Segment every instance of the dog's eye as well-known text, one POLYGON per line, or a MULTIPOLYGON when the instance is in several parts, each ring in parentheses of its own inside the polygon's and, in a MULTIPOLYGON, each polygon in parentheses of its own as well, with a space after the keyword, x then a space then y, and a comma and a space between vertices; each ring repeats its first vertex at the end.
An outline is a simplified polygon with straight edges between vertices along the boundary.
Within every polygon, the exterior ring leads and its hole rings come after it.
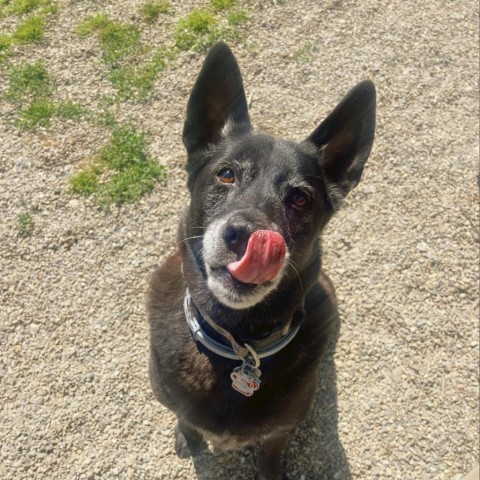
POLYGON ((235 177, 233 171, 229 169, 222 169, 221 171, 217 173, 217 180, 222 183, 231 184, 235 183, 235 177))
POLYGON ((309 198, 307 194, 302 191, 298 189, 294 190, 293 190, 290 196, 290 200, 293 206, 299 208, 305 207, 308 202, 309 198))

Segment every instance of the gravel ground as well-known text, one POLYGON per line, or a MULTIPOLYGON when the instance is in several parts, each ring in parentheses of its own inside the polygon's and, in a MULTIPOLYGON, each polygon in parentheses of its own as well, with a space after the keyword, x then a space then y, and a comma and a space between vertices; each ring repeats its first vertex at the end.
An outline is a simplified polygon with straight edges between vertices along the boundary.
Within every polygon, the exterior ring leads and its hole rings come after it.
MULTIPOLYGON (((478 277, 479 273, 478 188, 478 5, 477 1, 406 0, 294 0, 243 2, 253 13, 243 29, 247 40, 231 44, 243 70, 247 95, 253 94, 252 119, 269 131, 298 141, 308 134, 353 84, 370 77, 378 88, 378 125, 376 142, 361 184, 350 196, 344 208, 330 224, 325 237, 325 266, 337 288, 343 324, 334 355, 327 356, 314 410, 285 451, 288 479, 436 479, 459 480, 478 462, 478 277)), ((151 133, 150 153, 168 170, 168 184, 134 205, 103 211, 93 201, 68 194, 68 182, 76 164, 108 141, 108 131, 87 120, 53 123, 52 128, 25 132, 14 127, 15 106, 0 98, 0 178, 1 358, 0 478, 7 479, 248 479, 253 477, 255 450, 227 453, 209 452, 191 460, 178 460, 173 451, 174 417, 153 399, 147 374, 148 334, 144 302, 149 275, 163 258, 174 250, 178 215, 187 200, 181 132, 187 96, 200 67, 202 54, 183 53, 159 76, 153 98, 147 102, 122 102, 114 109, 118 119, 128 119, 151 133), (19 214, 31 212, 34 224, 31 236, 21 236, 18 227, 19 214)), ((43 58, 56 84, 55 98, 74 100, 99 111, 102 97, 112 93, 96 38, 79 38, 73 31, 79 21, 102 7, 115 19, 134 21, 140 1, 124 0, 105 2, 62 0, 59 13, 48 23, 45 41, 37 45, 16 47, 10 65, 43 58)), ((142 25, 142 40, 160 45, 179 15, 204 2, 171 1, 173 14, 150 26, 142 25)), ((8 86, 5 66, 0 66, 0 96, 8 86)), ((11 31, 16 20, 0 19, 0 30, 11 31)))

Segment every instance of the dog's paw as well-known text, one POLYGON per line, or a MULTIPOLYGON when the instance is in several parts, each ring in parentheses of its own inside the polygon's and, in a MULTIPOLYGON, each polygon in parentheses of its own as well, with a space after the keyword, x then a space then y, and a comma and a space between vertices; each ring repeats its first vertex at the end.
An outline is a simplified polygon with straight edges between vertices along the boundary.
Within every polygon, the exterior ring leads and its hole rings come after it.
POLYGON ((175 433, 175 452, 179 458, 184 459, 194 456, 200 453, 206 449, 207 445, 201 436, 195 433, 189 434, 185 434, 176 426, 175 433))
POLYGON ((182 459, 190 458, 189 457, 193 455, 192 454, 188 446, 187 442, 183 433, 178 430, 175 433, 175 451, 178 457, 182 459))

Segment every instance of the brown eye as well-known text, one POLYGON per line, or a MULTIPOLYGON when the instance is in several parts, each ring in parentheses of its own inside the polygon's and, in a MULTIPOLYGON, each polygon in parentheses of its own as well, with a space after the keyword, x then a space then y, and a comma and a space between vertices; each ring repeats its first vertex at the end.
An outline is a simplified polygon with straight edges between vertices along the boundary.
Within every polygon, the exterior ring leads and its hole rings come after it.
POLYGON ((231 184, 235 183, 235 177, 233 171, 229 169, 224 169, 217 173, 217 180, 222 183, 231 184))
POLYGON ((308 202, 308 198, 306 194, 300 190, 294 190, 291 195, 291 202, 295 207, 300 208, 304 207, 307 203, 308 202))

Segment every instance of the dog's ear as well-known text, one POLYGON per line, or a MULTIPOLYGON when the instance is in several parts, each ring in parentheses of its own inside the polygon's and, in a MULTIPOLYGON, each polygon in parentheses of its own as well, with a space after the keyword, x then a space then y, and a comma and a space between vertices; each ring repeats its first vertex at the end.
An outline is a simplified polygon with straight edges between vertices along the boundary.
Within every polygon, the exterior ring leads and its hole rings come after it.
POLYGON ((374 84, 370 81, 363 81, 349 91, 339 104, 306 140, 312 142, 321 154, 321 160, 326 180, 335 196, 343 197, 359 183, 364 167, 370 153, 373 144, 375 129, 376 94, 374 84))
POLYGON ((219 42, 209 51, 193 89, 187 107, 187 113, 183 133, 183 142, 189 154, 219 140, 227 121, 237 124, 242 124, 250 127, 247 101, 245 95, 240 69, 232 52, 225 43, 219 42))

